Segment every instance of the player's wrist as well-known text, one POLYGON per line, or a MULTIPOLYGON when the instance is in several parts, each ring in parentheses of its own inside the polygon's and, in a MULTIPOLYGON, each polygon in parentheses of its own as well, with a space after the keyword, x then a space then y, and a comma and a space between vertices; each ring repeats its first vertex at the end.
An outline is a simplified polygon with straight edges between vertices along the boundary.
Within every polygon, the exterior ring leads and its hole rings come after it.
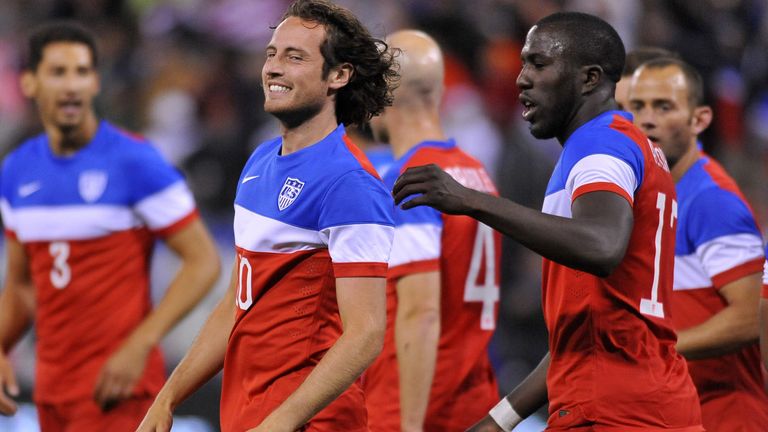
POLYGON ((508 399, 505 396, 500 402, 489 411, 489 415, 504 432, 510 432, 518 424, 522 421, 522 418, 514 409, 508 399))

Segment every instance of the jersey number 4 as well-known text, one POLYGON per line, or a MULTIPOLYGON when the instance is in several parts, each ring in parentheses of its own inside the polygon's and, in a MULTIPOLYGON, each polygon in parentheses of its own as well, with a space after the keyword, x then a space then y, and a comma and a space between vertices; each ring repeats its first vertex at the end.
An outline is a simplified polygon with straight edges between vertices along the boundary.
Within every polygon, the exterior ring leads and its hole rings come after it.
POLYGON ((482 330, 495 330, 495 305, 499 298, 499 287, 496 281, 496 262, 494 236, 493 229, 479 222, 467 278, 465 283, 464 302, 482 302, 482 308, 480 326, 482 330), (484 256, 485 268, 483 283, 478 282, 484 256))
POLYGON ((71 269, 69 266, 67 261, 70 254, 70 245, 66 242, 59 241, 50 243, 49 248, 49 252, 54 261, 50 273, 50 281, 55 288, 62 289, 66 287, 71 280, 71 269))
POLYGON ((669 229, 664 231, 665 219, 665 213, 667 202, 667 198, 666 194, 659 192, 657 196, 657 202, 656 206, 659 211, 659 220, 655 236, 654 249, 653 278, 650 298, 641 298, 640 307, 640 312, 644 314, 660 318, 664 318, 664 310, 663 303, 659 302, 658 296, 660 273, 661 250, 663 245, 662 240, 662 235, 665 231, 674 233, 674 226, 677 215, 677 200, 671 199, 671 204, 669 220, 669 229))

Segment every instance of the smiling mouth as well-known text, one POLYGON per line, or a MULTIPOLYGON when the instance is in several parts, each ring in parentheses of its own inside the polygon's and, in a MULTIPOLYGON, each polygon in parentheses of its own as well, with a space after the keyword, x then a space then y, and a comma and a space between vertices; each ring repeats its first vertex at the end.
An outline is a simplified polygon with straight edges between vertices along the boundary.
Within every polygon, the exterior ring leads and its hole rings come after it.
POLYGON ((289 87, 281 85, 274 84, 270 84, 268 88, 271 93, 280 93, 284 94, 287 93, 291 90, 289 87))

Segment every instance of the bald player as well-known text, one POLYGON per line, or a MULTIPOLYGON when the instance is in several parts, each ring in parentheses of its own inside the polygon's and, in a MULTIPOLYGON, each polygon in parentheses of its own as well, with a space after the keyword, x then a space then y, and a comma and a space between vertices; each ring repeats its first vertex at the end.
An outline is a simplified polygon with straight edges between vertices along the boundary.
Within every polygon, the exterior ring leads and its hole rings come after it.
POLYGON ((633 73, 644 63, 659 58, 679 58, 677 53, 658 47, 641 47, 627 53, 624 66, 620 80, 616 83, 615 98, 619 109, 624 110, 629 110, 629 89, 631 80, 633 73))
MULTIPOLYGON (((388 283, 388 320, 383 353, 369 369, 365 383, 370 431, 463 431, 492 407, 498 398, 497 386, 487 355, 487 347, 496 323, 498 292, 500 235, 487 226, 468 217, 447 215, 425 206, 411 211, 395 210, 395 238, 389 264, 388 283)), ((433 163, 440 166, 466 187, 496 195, 496 190, 482 165, 459 149, 454 140, 447 138, 440 124, 438 110, 443 90, 443 56, 436 42, 424 32, 406 30, 389 35, 388 44, 400 50, 401 84, 394 94, 394 104, 371 122, 376 139, 391 143, 396 162, 383 178, 389 189, 406 168, 433 163)))

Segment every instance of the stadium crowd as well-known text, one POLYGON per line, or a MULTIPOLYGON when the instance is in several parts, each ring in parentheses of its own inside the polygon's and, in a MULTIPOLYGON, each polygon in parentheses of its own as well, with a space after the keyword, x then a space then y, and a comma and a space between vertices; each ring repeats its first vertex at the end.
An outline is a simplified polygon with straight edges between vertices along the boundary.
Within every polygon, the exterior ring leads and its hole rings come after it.
MULTIPOLYGON (((445 92, 441 108, 446 134, 486 166, 501 195, 532 208, 541 208, 544 190, 561 148, 555 140, 536 141, 523 120, 515 80, 521 68, 520 52, 528 29, 542 17, 558 11, 581 11, 601 16, 616 28, 628 50, 641 46, 659 46, 675 52, 703 75, 705 99, 715 112, 711 126, 699 137, 705 150, 721 162, 738 183, 755 212, 760 227, 768 226, 768 58, 768 3, 761 1, 564 0, 394 1, 342 0, 335 2, 353 11, 377 38, 403 28, 418 28, 431 34, 442 47, 445 57, 445 92)), ((0 154, 11 152, 22 140, 42 130, 34 108, 23 96, 18 84, 27 32, 31 26, 53 18, 74 18, 95 32, 99 41, 102 88, 96 107, 99 115, 149 138, 164 157, 183 171, 203 217, 217 241, 225 268, 233 261, 232 206, 240 173, 255 146, 278 133, 278 123, 265 113, 261 77, 265 48, 289 1, 285 0, 167 0, 11 0, 0 3, 0 154)), ((541 313, 540 257, 507 238, 502 244, 500 312, 490 351, 501 394, 507 394, 534 368, 547 349, 547 336, 541 313)), ((178 363, 203 321, 223 293, 227 271, 214 290, 164 342, 169 371, 178 363)), ((217 424, 220 381, 216 379, 179 409, 178 413, 200 415, 217 424)), ((31 393, 33 370, 31 336, 13 354, 25 398, 31 393)), ((164 264, 153 268, 154 288, 165 287, 172 275, 162 271, 164 264)), ((364 131, 358 138, 360 146, 374 152, 380 145, 364 131)), ((154 258, 162 263, 174 262, 166 248, 154 258)))

